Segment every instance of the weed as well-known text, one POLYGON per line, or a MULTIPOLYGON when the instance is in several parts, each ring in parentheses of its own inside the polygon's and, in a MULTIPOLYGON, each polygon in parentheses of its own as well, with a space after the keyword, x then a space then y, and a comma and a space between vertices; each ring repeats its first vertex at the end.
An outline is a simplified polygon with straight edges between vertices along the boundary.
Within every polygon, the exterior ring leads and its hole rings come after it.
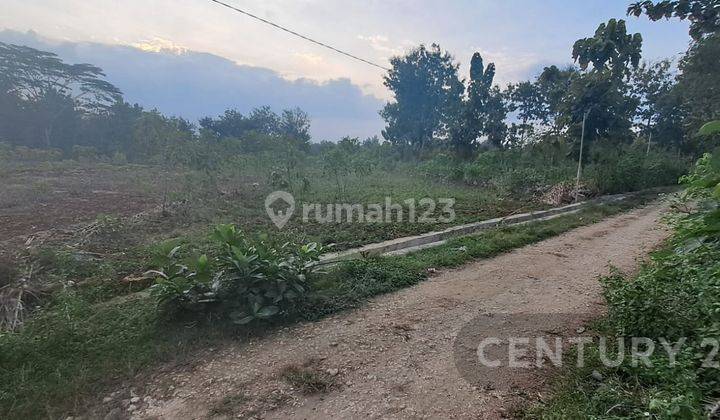
MULTIPOLYGON (((147 366, 183 357, 201 346, 239 332, 227 330, 224 323, 211 323, 200 317, 195 317, 191 328, 176 320, 168 324, 159 317, 155 299, 144 292, 99 302, 81 290, 63 289, 55 294, 18 332, 0 334, 0 418, 60 417, 82 406, 84 396, 101 392, 114 381, 130 377, 147 366)), ((312 279, 312 289, 291 314, 300 319, 315 319, 334 312, 361 305, 367 298, 421 282, 426 276, 427 268, 455 266, 474 258, 489 256, 548 237, 631 207, 650 197, 645 197, 633 202, 587 209, 582 212, 535 224, 510 227, 486 232, 475 236, 453 240, 443 246, 406 256, 386 257, 348 262, 329 273, 312 279)), ((322 371, 300 366, 286 371, 287 379, 300 388, 316 392, 328 389, 332 382, 322 371)), ((67 272, 79 270, 73 263, 63 263, 59 266, 67 272)))
POLYGON ((311 360, 301 365, 299 364, 290 364, 284 367, 281 371, 281 377, 294 387, 307 394, 319 393, 328 391, 334 385, 334 377, 328 373, 318 368, 316 361, 311 360))
POLYGON ((213 404, 209 411, 211 416, 232 416, 235 412, 236 407, 246 402, 249 398, 243 393, 236 393, 238 394, 227 395, 218 401, 213 404))
POLYGON ((597 342, 585 347, 587 365, 582 368, 568 368, 556 386, 553 397, 543 404, 528 411, 528 416, 535 418, 695 418, 714 417, 720 380, 717 368, 702 365, 711 350, 703 344, 703 339, 720 340, 720 327, 718 290, 720 282, 720 212, 718 208, 720 172, 717 156, 706 155, 699 162, 694 172, 682 180, 688 187, 682 199, 700 201, 694 209, 668 218, 675 231, 665 247, 653 254, 650 262, 632 279, 616 273, 603 279, 604 292, 608 305, 608 313, 602 324, 601 335, 611 338, 623 338, 628 347, 631 337, 646 337, 657 343, 662 339, 672 343, 683 341, 683 345, 672 364, 666 351, 653 352, 649 365, 633 366, 627 357, 617 368, 601 364, 597 342), (591 379, 591 370, 601 373, 602 381, 591 379))

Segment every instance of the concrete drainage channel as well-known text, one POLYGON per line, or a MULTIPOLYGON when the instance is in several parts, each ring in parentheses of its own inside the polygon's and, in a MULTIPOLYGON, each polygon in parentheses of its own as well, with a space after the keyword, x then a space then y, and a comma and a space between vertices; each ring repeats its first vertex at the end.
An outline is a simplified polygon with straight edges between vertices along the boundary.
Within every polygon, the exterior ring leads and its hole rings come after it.
POLYGON ((454 226, 444 230, 395 239, 334 253, 323 254, 320 259, 319 264, 330 264, 345 260, 380 255, 400 255, 444 244, 448 239, 472 234, 495 227, 513 225, 548 220, 560 216, 574 213, 591 204, 603 204, 621 201, 638 193, 627 193, 607 196, 546 210, 536 211, 491 219, 462 225, 454 226))

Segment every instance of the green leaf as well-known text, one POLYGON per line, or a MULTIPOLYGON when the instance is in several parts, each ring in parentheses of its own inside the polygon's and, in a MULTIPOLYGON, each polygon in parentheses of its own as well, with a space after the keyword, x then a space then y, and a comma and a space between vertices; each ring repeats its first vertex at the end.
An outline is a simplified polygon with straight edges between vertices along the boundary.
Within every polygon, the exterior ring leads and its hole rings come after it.
POLYGON ((245 325, 251 322, 255 319, 255 317, 251 315, 240 318, 235 319, 234 318, 232 322, 239 325, 245 325))
POLYGON ((709 136, 710 135, 720 133, 720 120, 716 121, 712 121, 707 123, 700 128, 699 133, 701 135, 709 136))
POLYGON ((256 316, 263 319, 271 317, 275 315, 279 312, 279 307, 275 306, 266 306, 261 309, 257 312, 256 316))

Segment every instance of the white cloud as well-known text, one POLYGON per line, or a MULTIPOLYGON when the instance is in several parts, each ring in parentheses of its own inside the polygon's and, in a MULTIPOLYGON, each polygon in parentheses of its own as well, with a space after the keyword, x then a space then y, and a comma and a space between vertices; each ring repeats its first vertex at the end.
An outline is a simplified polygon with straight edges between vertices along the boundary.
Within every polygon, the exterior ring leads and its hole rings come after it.
POLYGON ((134 47, 147 52, 165 52, 180 55, 187 53, 188 49, 187 47, 177 44, 172 41, 158 37, 155 37, 149 40, 145 40, 130 44, 134 47))

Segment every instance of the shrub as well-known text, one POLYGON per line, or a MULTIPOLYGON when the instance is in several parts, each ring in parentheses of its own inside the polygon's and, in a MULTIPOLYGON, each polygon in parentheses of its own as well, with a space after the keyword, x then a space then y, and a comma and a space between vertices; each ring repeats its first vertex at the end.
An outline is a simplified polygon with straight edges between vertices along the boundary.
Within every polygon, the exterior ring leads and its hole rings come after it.
POLYGON ((253 241, 247 238, 233 225, 218 225, 211 236, 217 247, 217 255, 210 259, 206 254, 183 262, 178 256, 179 247, 173 248, 167 256, 169 262, 163 269, 147 272, 156 277, 156 283, 151 289, 159 304, 177 309, 207 312, 216 312, 236 324, 244 324, 292 312, 297 302, 303 299, 309 290, 308 276, 313 270, 323 249, 315 243, 298 246, 287 243, 277 246, 270 243, 265 235, 253 241))
MULTIPOLYGON (((703 341, 720 339, 720 220, 720 153, 701 157, 693 173, 681 179, 687 188, 677 205, 684 210, 668 218, 676 231, 664 249, 653 254, 652 261, 631 279, 616 273, 603 280, 604 292, 608 305, 608 317, 602 325, 603 336, 624 338, 627 347, 631 337, 646 337, 657 343, 664 339, 671 343, 683 342, 673 365, 665 351, 655 351, 650 359, 651 365, 634 366, 628 357, 619 367, 604 367, 598 356, 597 343, 585 349, 589 354, 587 367, 572 371, 560 393, 543 408, 541 418, 607 417, 610 412, 614 418, 713 418, 717 415, 720 380, 717 368, 705 364, 710 357, 717 361, 716 348, 703 341), (593 368, 601 372, 602 382, 590 378, 593 368)), ((618 165, 617 173, 633 166, 641 166, 649 176, 658 177, 653 182, 665 182, 659 168, 679 168, 680 164, 669 162, 667 156, 640 156, 636 154, 618 165)), ((634 182, 652 182, 638 175, 634 182)))

